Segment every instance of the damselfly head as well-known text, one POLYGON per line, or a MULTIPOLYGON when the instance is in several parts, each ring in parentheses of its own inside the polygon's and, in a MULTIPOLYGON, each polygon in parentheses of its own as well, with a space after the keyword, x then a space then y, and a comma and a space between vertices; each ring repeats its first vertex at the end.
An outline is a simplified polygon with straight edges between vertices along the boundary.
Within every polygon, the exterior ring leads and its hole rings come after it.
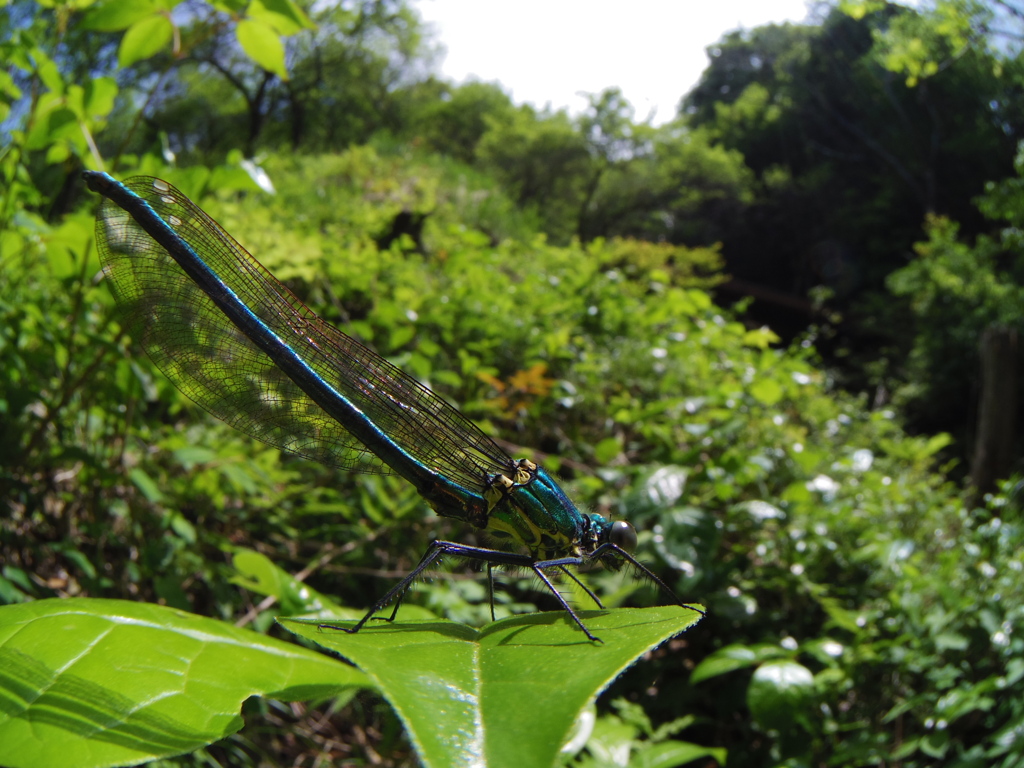
POLYGON ((625 521, 615 521, 611 523, 608 532, 608 541, 617 547, 631 554, 635 551, 637 544, 637 536, 635 528, 629 523, 625 521))
POLYGON ((584 537, 582 548, 588 559, 599 561, 607 568, 614 571, 619 569, 623 563, 622 553, 630 555, 635 551, 637 544, 637 535, 633 526, 625 521, 611 521, 596 513, 592 513, 584 517, 589 525, 584 537))

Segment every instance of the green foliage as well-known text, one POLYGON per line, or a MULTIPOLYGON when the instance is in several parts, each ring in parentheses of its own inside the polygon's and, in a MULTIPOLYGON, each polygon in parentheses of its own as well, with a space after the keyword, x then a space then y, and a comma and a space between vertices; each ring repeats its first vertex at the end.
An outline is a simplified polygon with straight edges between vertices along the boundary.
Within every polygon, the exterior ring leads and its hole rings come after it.
MULTIPOLYGON (((994 15, 992 8, 987 3, 939 0, 928 15, 903 14, 894 19, 893 23, 878 35, 880 60, 885 69, 905 75, 907 87, 915 87, 922 79, 932 77, 951 64, 958 57, 969 53, 978 30, 991 26, 994 15)), ((870 7, 869 2, 852 3, 844 11, 859 18, 867 11, 880 9, 870 7)))
POLYGON ((927 241, 915 244, 915 260, 891 274, 886 282, 891 293, 906 300, 916 320, 911 351, 900 374, 908 384, 895 395, 917 423, 947 425, 965 422, 975 378, 974 368, 964 363, 977 359, 979 343, 985 329, 993 325, 1020 329, 1024 306, 1024 290, 1021 283, 1024 272, 1024 247, 1020 237, 1021 174, 1024 163, 1018 156, 1016 176, 990 186, 977 201, 980 209, 991 219, 1007 225, 994 236, 978 236, 973 243, 963 242, 958 224, 937 216, 926 221, 927 241))
MULTIPOLYGON (((484 118, 487 128, 474 142, 475 163, 495 176, 519 205, 536 214, 540 228, 556 243, 563 244, 575 236, 587 241, 600 237, 631 237, 710 246, 724 234, 727 220, 752 200, 752 178, 739 153, 713 143, 707 131, 692 131, 679 122, 659 128, 634 123, 631 108, 616 88, 591 97, 589 109, 579 118, 571 121, 564 113, 539 113, 526 106, 514 111, 492 93, 484 118)), ((453 118, 450 123, 460 136, 461 121, 453 118)))
MULTIPOLYGON (((791 344, 718 306, 707 291, 721 281, 721 257, 771 273, 830 236, 855 244, 874 280, 915 235, 929 194, 957 219, 983 178, 997 178, 1013 143, 1015 70, 978 46, 960 50, 942 28, 888 7, 856 19, 831 15, 821 27, 774 27, 726 38, 690 104, 688 125, 639 126, 615 90, 598 95, 580 119, 514 107, 497 86, 422 81, 404 90, 402 64, 422 50, 418 25, 402 2, 320 7, 314 31, 284 3, 249 3, 232 17, 205 6, 182 27, 149 2, 31 8, 20 26, 3 26, 0 106, 7 117, 0 171, 0 624, 7 629, 51 606, 49 596, 131 599, 111 633, 142 632, 145 641, 117 647, 132 665, 168 638, 212 654, 227 635, 258 656, 283 647, 224 624, 142 604, 154 602, 272 631, 275 616, 357 617, 439 537, 478 543, 474 533, 432 515, 409 485, 389 476, 347 476, 283 456, 210 420, 175 391, 121 331, 92 246, 91 215, 80 209, 76 171, 112 158, 121 168, 164 176, 193 196, 309 304, 456 403, 517 454, 543 460, 584 508, 633 521, 640 533, 638 555, 682 596, 708 604, 710 618, 615 677, 564 763, 666 766, 710 758, 744 764, 1017 765, 1024 684, 1019 493, 995 494, 969 509, 936 460, 949 436, 904 434, 899 413, 838 392, 807 341, 791 344), (180 33, 182 64, 174 69, 164 47, 126 72, 116 69, 130 27, 144 21, 180 33), (922 61, 944 62, 912 88, 885 68, 886 29, 927 40, 922 61), (258 22, 286 37, 289 83, 259 66, 266 50, 237 45, 237 22, 258 22), (256 167, 237 148, 331 148, 332 154, 269 153, 256 167), (173 155, 224 158, 223 165, 175 167, 173 155), (180 627, 205 620, 212 625, 199 646, 180 627), (209 51, 223 51, 224 79, 213 79, 209 51), (257 191, 264 172, 278 192, 257 191)), ((888 281, 918 317, 908 379, 920 392, 967 381, 957 364, 985 322, 1017 323, 1021 180, 990 185, 980 207, 1011 225, 988 239, 936 217, 916 260, 888 281)), ((400 716, 365 691, 310 709, 249 702, 246 729, 175 763, 294 764, 316 760, 413 761, 400 732, 420 694, 395 682, 388 694, 400 716)), ((501 574, 492 627, 481 576, 443 573, 411 590, 398 620, 442 615, 468 626, 432 623, 476 650, 500 632, 580 638, 561 613, 531 614, 545 605, 532 580, 501 574)), ((545 761, 563 741, 575 712, 629 660, 590 670, 589 660, 620 652, 612 625, 640 614, 613 610, 586 619, 607 643, 532 650, 516 669, 570 652, 587 655, 509 684, 508 696, 522 702, 528 682, 568 691, 567 672, 594 674, 545 729, 545 761)), ((170 755, 238 729, 238 702, 250 692, 295 695, 280 664, 220 657, 218 675, 238 687, 216 693, 215 726, 145 753, 170 755)), ((408 625, 314 638, 368 654, 427 653, 433 665, 467 651, 427 649, 408 625)), ((650 605, 664 599, 626 572, 582 574, 609 606, 650 605)), ((92 627, 45 633, 48 670, 110 625, 110 611, 94 610, 92 627)), ((127 687, 159 707, 161 661, 127 687)), ((345 671, 339 664, 287 645, 319 670, 345 671)), ((635 654, 678 630, 677 622, 637 644, 635 654)), ((71 696, 55 702, 81 714, 104 718, 71 696)), ((824 275, 825 262, 807 265, 801 280, 824 275)), ((124 742, 93 739, 95 750, 118 749, 124 742)))
POLYGON ((565 242, 575 234, 572 225, 576 217, 575 203, 580 198, 582 182, 588 174, 591 158, 585 141, 564 112, 550 114, 537 112, 529 106, 522 106, 500 121, 493 119, 488 130, 477 144, 477 155, 482 166, 497 177, 521 206, 533 208, 541 219, 543 228, 558 242, 565 242))
MULTIPOLYGON (((644 704, 654 727, 700 712, 679 734, 688 744, 726 744, 746 761, 767 761, 770 752, 734 747, 739 743, 774 745, 779 756, 832 754, 831 731, 844 728, 843 760, 897 747, 876 741, 896 697, 919 703, 897 715, 925 752, 928 712, 948 690, 972 694, 997 671, 998 658, 964 601, 979 600, 990 587, 962 571, 945 542, 982 542, 987 533, 957 507, 952 489, 928 468, 941 441, 905 438, 888 414, 869 414, 855 401, 830 392, 805 349, 777 350, 775 335, 731 320, 704 292, 716 263, 713 252, 615 240, 559 248, 541 241, 499 243, 455 224, 466 196, 448 191, 449 166, 358 148, 341 157, 268 161, 278 196, 226 193, 203 204, 309 301, 459 403, 496 434, 548 454, 545 464, 574 472, 573 493, 586 508, 631 519, 641 532, 640 555, 684 596, 705 598, 722 632, 689 633, 688 654, 658 652, 645 673, 630 670, 614 694, 658 689, 644 704), (685 657, 714 659, 716 647, 752 648, 748 672, 782 661, 807 669, 815 681, 813 701, 773 694, 767 671, 751 689, 742 664, 718 671, 715 682, 686 683, 685 657), (423 231, 423 255, 401 240, 380 251, 374 236, 397 210, 420 203, 433 209, 423 231), (965 650, 929 628, 939 614, 956 635, 976 639, 969 652, 993 663, 937 685, 932 670, 948 669, 965 650), (791 702, 792 717, 723 728, 740 712, 777 699, 791 702), (921 639, 920 656, 904 653, 903 631, 921 639)), ((89 241, 82 218, 48 249, 34 251, 8 313, 48 304, 35 321, 73 316, 72 307, 84 301, 85 342, 70 350, 21 319, 22 335, 3 348, 22 375, 4 396, 19 419, 6 422, 13 448, 4 465, 20 529, 5 528, 4 593, 10 601, 64 592, 141 597, 226 617, 245 609, 264 628, 274 614, 334 611, 332 603, 365 607, 388 583, 365 575, 368 568, 400 573, 416 562, 429 536, 471 538, 432 517, 409 486, 391 478, 344 476, 280 457, 197 415, 142 358, 122 358, 111 322, 106 291, 77 277, 97 270, 67 256, 85 252, 89 241), (73 349, 106 355, 90 377, 61 376, 74 393, 53 395, 64 407, 30 407, 45 370, 12 357, 33 350, 38 359, 81 366, 73 349), (52 435, 81 433, 71 454, 60 453, 52 435), (250 607, 238 586, 275 599, 250 607), (102 417, 89 433, 85 401, 102 417), (96 565, 110 561, 128 563, 122 574, 96 565), (54 522, 73 519, 74 538, 54 522), (286 576, 303 570, 302 585, 286 576)), ((415 589, 409 600, 463 621, 485 623, 486 597, 474 582, 444 580, 415 589)), ((586 576, 611 605, 659 599, 627 574, 595 573, 586 576)), ((642 735, 615 742, 613 720, 602 723, 578 761, 598 759, 602 743, 628 743, 635 754, 680 748, 642 735)), ((497 593, 499 616, 530 609, 534 586, 511 579, 497 593)), ((1011 562, 1018 540, 1010 535, 977 561, 1011 562)), ((994 602, 988 624, 1012 620, 1013 604, 994 602)), ((1009 724, 1014 712, 989 709, 993 722, 1009 724)), ((191 188, 199 191, 212 176, 192 175, 191 188)))
POLYGON ((470 81, 443 94, 430 93, 429 98, 419 108, 410 122, 416 131, 416 138, 424 140, 431 150, 441 153, 468 164, 476 160, 479 142, 487 134, 491 127, 501 125, 515 118, 516 111, 509 95, 504 92, 499 84, 470 81))
POLYGON ((592 709, 585 709, 577 726, 580 736, 570 741, 561 752, 574 755, 585 742, 588 754, 572 764, 589 768, 600 768, 626 764, 651 768, 671 768, 708 757, 724 765, 728 754, 725 748, 710 748, 671 738, 677 732, 691 726, 694 720, 693 716, 682 717, 655 728, 641 707, 624 699, 617 699, 610 704, 617 714, 607 714, 595 719, 596 712, 592 709))
POLYGON ((829 6, 820 26, 773 25, 727 35, 709 51, 712 61, 683 104, 691 129, 702 128, 726 148, 737 151, 755 176, 754 197, 721 237, 729 268, 735 278, 802 294, 815 285, 831 289, 831 305, 845 312, 841 343, 853 354, 837 360, 851 385, 867 389, 880 383, 863 376, 864 359, 879 359, 879 347, 897 361, 902 355, 905 304, 893 302, 883 286, 886 276, 904 260, 927 214, 941 213, 970 226, 972 237, 981 224, 970 202, 987 181, 1007 175, 1019 135, 1003 128, 1016 122, 1019 67, 987 44, 980 32, 964 38, 963 18, 955 24, 949 15, 953 6, 971 8, 971 4, 938 2, 936 10, 920 11, 890 3, 861 3, 853 16, 829 6))
POLYGON ((448 622, 378 627, 351 636, 310 623, 288 622, 295 633, 354 660, 370 677, 324 655, 220 622, 153 605, 97 599, 46 600, 0 608, 1 691, 9 704, 0 718, 5 763, 12 766, 92 766, 133 763, 190 751, 240 729, 242 722, 236 712, 244 699, 256 694, 289 700, 338 696, 353 689, 374 686, 394 702, 426 766, 462 765, 473 754, 491 764, 551 764, 577 711, 637 656, 694 623, 699 614, 675 607, 610 613, 586 618, 612 641, 594 651, 575 628, 553 614, 522 617, 495 624, 480 633, 448 622), (520 737, 525 731, 533 734, 527 753, 520 737))
POLYGON ((714 141, 707 131, 690 129, 680 124, 668 124, 662 128, 638 132, 637 140, 643 145, 637 151, 609 164, 597 179, 580 223, 580 235, 586 239, 598 236, 622 236, 677 243, 713 245, 721 241, 753 198, 754 180, 741 154, 714 141))

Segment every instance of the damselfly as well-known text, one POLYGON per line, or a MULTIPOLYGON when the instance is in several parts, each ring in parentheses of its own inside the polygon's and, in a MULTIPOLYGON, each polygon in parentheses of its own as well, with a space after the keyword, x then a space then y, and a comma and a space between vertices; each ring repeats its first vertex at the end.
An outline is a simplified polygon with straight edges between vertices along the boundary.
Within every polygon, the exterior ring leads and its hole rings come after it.
POLYGON ((392 472, 409 481, 438 514, 468 522, 490 535, 494 549, 434 540, 416 567, 387 593, 347 632, 358 632, 376 612, 393 602, 392 621, 409 585, 431 565, 447 555, 487 563, 489 580, 493 565, 533 570, 587 637, 597 641, 549 578, 548 571, 559 571, 578 583, 600 608, 602 603, 568 568, 598 562, 614 570, 628 563, 682 605, 665 583, 632 556, 638 538, 631 524, 580 512, 545 469, 526 459, 514 460, 464 415, 403 371, 318 317, 201 209, 164 180, 139 176, 121 183, 104 173, 84 172, 87 187, 105 197, 97 217, 96 235, 103 264, 130 331, 168 378, 194 402, 241 431, 281 449, 334 467, 373 472, 392 472))

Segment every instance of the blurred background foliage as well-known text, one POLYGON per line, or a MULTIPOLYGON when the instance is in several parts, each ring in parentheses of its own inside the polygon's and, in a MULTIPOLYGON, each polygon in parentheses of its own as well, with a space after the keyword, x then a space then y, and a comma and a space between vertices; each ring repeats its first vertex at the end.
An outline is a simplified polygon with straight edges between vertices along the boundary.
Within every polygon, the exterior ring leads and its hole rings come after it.
MULTIPOLYGON (((978 341, 987 327, 1021 327, 1024 90, 1022 4, 936 1, 915 10, 874 0, 815 3, 810 21, 730 33, 711 49, 702 81, 681 99, 678 119, 658 128, 638 120, 617 89, 595 94, 580 117, 515 104, 498 83, 449 84, 435 74, 435 44, 406 0, 351 2, 110 0, 0 2, 0 578, 0 602, 83 595, 152 601, 267 629, 275 615, 311 611, 320 593, 352 609, 364 608, 414 564, 432 536, 475 542, 476 533, 433 515, 410 487, 395 478, 346 475, 281 454, 211 419, 178 394, 122 331, 92 243, 92 200, 78 178, 83 168, 163 176, 199 202, 311 306, 453 401, 512 451, 556 470, 581 507, 635 523, 643 559, 684 598, 707 603, 709 618, 623 675, 598 702, 595 730, 564 759, 574 765, 684 765, 687 744, 727 748, 734 765, 1018 766, 1024 761, 1024 657, 1019 442, 998 486, 973 488, 967 475, 978 413, 978 341), (270 562, 310 586, 284 595, 268 586, 270 562)), ((252 701, 245 731, 173 765, 315 765, 319 759, 406 766, 416 761, 391 710, 368 693, 309 707, 252 701)), ((489 618, 480 576, 456 569, 417 586, 409 603, 469 623, 489 618)), ((661 597, 627 574, 588 573, 609 604, 651 604, 661 597)), ((497 597, 500 614, 552 607, 530 580, 507 575, 497 597)))

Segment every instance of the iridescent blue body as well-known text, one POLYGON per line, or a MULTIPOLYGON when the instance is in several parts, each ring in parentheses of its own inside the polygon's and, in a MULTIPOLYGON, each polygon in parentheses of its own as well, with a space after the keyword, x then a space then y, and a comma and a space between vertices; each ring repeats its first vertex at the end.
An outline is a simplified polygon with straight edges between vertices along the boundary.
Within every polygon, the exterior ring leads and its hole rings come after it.
POLYGON ((451 542, 434 542, 415 571, 387 594, 353 630, 358 630, 373 612, 392 601, 399 602, 408 584, 436 559, 448 554, 495 564, 533 568, 587 635, 594 638, 542 573, 553 567, 575 578, 565 567, 598 560, 615 569, 626 560, 654 577, 629 554, 636 540, 631 525, 580 512, 546 471, 527 460, 514 460, 465 416, 400 369, 318 317, 195 204, 165 181, 139 176, 120 183, 104 173, 85 172, 87 186, 105 198, 97 217, 96 234, 102 260, 130 333, 137 338, 160 369, 193 401, 236 428, 279 448, 335 467, 372 472, 394 472, 410 482, 438 514, 463 520, 489 532, 497 549, 469 547, 451 542))

